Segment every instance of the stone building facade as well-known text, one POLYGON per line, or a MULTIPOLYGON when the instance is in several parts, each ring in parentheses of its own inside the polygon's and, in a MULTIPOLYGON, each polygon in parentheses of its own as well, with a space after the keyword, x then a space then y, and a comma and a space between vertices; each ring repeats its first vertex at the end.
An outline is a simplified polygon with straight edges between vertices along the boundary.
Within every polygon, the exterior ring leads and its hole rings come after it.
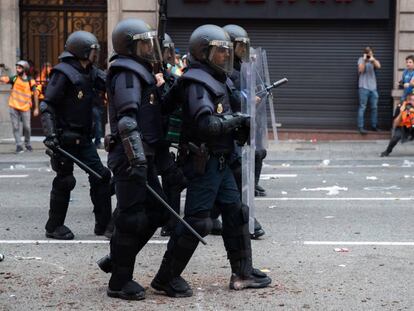
MULTIPOLYGON (((405 57, 414 52, 414 1, 410 0, 395 0, 396 4, 395 13, 394 64, 393 88, 389 94, 394 98, 394 102, 398 101, 401 92, 398 88, 398 82, 401 76, 401 73, 405 66, 405 57)), ((14 64, 20 58, 19 0, 0 0, 0 63, 4 64, 14 72, 14 64)), ((158 21, 158 0, 107 0, 107 7, 108 56, 112 50, 110 35, 114 26, 121 20, 125 18, 134 17, 140 18, 156 28, 158 21)), ((0 138, 11 137, 11 128, 7 104, 7 99, 9 94, 10 86, 4 85, 0 85, 0 138)))

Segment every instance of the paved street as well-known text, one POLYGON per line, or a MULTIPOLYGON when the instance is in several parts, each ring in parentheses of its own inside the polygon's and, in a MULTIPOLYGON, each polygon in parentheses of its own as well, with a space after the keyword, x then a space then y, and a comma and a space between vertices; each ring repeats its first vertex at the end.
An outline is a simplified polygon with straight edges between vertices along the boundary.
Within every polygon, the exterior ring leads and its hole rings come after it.
MULTIPOLYGON (((175 300, 157 293, 148 286, 158 268, 167 240, 156 235, 137 257, 135 279, 148 289, 145 301, 131 302, 108 298, 105 292, 109 276, 98 270, 95 261, 108 252, 108 245, 105 238, 95 237, 93 233, 94 218, 92 212, 86 175, 78 169, 74 172, 78 184, 73 192, 66 224, 75 232, 75 240, 67 243, 45 240, 44 227, 47 215, 50 186, 54 175, 40 142, 34 144, 35 152, 13 155, 14 145, 4 140, 0 145, 0 252, 6 256, 0 264, 0 310, 413 310, 414 294, 414 144, 397 145, 393 154, 387 158, 379 158, 378 154, 385 149, 387 141, 333 142, 303 142, 283 141, 270 147, 264 168, 261 185, 268 190, 268 197, 256 199, 256 213, 266 232, 262 240, 252 242, 255 266, 267 272, 273 279, 272 286, 263 290, 229 291, 230 270, 221 238, 214 236, 207 237, 208 246, 200 245, 183 276, 190 282, 194 290, 194 297, 175 300)), ((100 152, 102 159, 106 158, 105 152, 100 152)))

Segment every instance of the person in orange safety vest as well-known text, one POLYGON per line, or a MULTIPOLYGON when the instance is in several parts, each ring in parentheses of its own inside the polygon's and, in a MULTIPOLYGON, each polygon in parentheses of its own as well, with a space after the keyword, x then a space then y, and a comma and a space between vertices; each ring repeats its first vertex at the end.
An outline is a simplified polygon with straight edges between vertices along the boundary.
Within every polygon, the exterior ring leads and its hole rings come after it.
POLYGON ((414 136, 414 94, 411 93, 407 95, 406 100, 397 106, 394 113, 393 130, 393 134, 388 145, 387 149, 380 154, 381 157, 385 157, 389 155, 400 140, 403 143, 409 140, 413 140, 414 136))
POLYGON ((33 112, 34 116, 40 115, 39 114, 38 93, 36 87, 36 83, 34 79, 27 75, 30 66, 27 61, 21 60, 16 63, 16 70, 17 74, 13 76, 4 76, 0 77, 0 83, 7 84, 7 83, 12 85, 12 87, 8 103, 13 132, 16 144, 16 153, 23 153, 23 144, 21 140, 20 127, 20 123, 23 122, 23 127, 24 143, 27 151, 33 151, 30 143, 31 129, 30 123, 31 119, 32 97, 35 105, 33 112))

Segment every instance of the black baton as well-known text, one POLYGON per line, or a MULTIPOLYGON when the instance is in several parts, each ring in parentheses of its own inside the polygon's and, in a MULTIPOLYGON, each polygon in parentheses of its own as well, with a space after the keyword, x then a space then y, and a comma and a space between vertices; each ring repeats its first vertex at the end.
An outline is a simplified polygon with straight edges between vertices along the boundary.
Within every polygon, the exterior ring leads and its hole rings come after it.
POLYGON ((147 188, 154 196, 156 198, 175 216, 177 220, 178 220, 195 236, 205 245, 207 245, 207 242, 182 218, 181 218, 179 214, 175 212, 163 198, 151 187, 150 187, 148 183, 146 183, 146 186, 147 188))
MULTIPOLYGON (((99 179, 103 179, 101 175, 96 172, 88 166, 75 157, 71 154, 65 150, 58 146, 57 146, 52 149, 54 149, 61 153, 63 155, 71 160, 78 165, 78 166, 99 179)), ((48 151, 45 152, 49 155, 48 151)))

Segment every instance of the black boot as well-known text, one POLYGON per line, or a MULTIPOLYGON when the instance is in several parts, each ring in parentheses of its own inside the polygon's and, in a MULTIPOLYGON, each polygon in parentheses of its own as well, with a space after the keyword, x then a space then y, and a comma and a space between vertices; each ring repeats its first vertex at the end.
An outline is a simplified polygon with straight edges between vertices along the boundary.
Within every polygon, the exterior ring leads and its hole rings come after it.
POLYGON ((160 236, 164 237, 168 236, 172 236, 171 235, 173 231, 173 229, 171 229, 167 224, 165 227, 164 225, 161 229, 160 236))
POLYGON ((264 150, 256 150, 255 155, 255 173, 254 171, 255 179, 255 196, 262 197, 262 196, 266 196, 266 192, 265 189, 258 185, 259 182, 263 164, 263 161, 266 156, 267 152, 263 149, 264 150))
POLYGON ((263 197, 267 195, 266 190, 262 187, 260 185, 256 184, 255 187, 255 197, 263 197))
POLYGON ((60 225, 62 226, 57 227, 54 231, 50 232, 46 230, 46 237, 61 240, 70 240, 74 239, 74 235, 70 229, 64 225, 60 225))
POLYGON ((254 233, 252 234, 250 234, 251 239, 257 239, 265 234, 265 232, 262 228, 261 224, 258 222, 256 218, 254 218, 254 233))
POLYGON ((264 273, 257 269, 253 268, 251 273, 249 275, 245 276, 240 275, 233 273, 230 280, 230 286, 229 284, 230 289, 236 290, 240 290, 248 288, 262 288, 266 287, 271 284, 271 278, 270 278, 264 273))
POLYGON ((193 294, 192 290, 189 284, 180 276, 173 276, 173 272, 170 266, 172 263, 172 261, 167 259, 166 256, 163 259, 161 266, 154 279, 152 280, 151 285, 155 290, 166 292, 167 296, 176 298, 191 297, 193 294))
POLYGON ((108 254, 103 257, 96 262, 99 267, 103 272, 108 273, 112 272, 112 260, 110 254, 108 254))
POLYGON ((114 298, 118 298, 126 300, 141 300, 145 299, 145 290, 141 285, 136 282, 132 280, 129 280, 121 289, 117 290, 112 290, 108 285, 107 291, 107 295, 110 297, 114 298))
POLYGON ((95 226, 94 231, 95 235, 101 236, 104 235, 107 227, 110 222, 112 214, 111 199, 111 187, 108 179, 107 181, 97 181, 95 177, 89 177, 90 185, 90 197, 94 207, 93 211, 95 216, 95 226))
POLYGON ((212 228, 210 234, 213 235, 221 235, 222 233, 222 225, 221 221, 217 218, 213 219, 212 220, 212 228))
POLYGON ((257 270, 252 267, 252 256, 251 241, 249 233, 247 219, 246 215, 248 215, 248 206, 244 204, 240 205, 233 205, 223 206, 222 212, 223 224, 223 239, 227 254, 232 270, 232 276, 230 282, 230 289, 240 290, 246 288, 260 288, 268 286, 271 282, 271 279, 267 277, 267 275, 257 270))
MULTIPOLYGON (((75 237, 72 232, 68 227, 64 226, 64 224, 68 208, 70 197, 70 191, 62 191, 58 190, 53 187, 50 194, 50 202, 49 217, 45 227, 46 231, 45 235, 49 238, 57 239, 62 240, 71 240, 75 237)), ((59 177, 55 177, 54 183, 58 184, 59 180, 59 177)))

